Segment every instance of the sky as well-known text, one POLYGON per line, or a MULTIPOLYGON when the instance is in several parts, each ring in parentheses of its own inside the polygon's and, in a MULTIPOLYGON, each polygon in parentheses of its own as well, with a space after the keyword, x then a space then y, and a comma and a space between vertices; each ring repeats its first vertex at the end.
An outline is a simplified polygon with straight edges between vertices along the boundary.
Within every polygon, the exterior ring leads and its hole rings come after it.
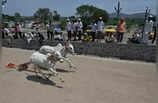
MULTIPOLYGON (((39 8, 48 8, 52 11, 57 10, 60 15, 63 16, 70 16, 75 15, 76 11, 76 8, 80 6, 85 4, 92 5, 105 10, 109 13, 111 13, 115 12, 114 10, 114 6, 116 6, 118 0, 8 0, 6 7, 6 8, 3 9, 3 11, 5 14, 14 15, 15 12, 19 12, 22 16, 32 16, 38 9, 39 8)), ((121 4, 122 11, 120 12, 130 14, 134 13, 145 12, 146 7, 147 7, 151 8, 151 12, 154 14, 156 14, 156 1, 158 0, 120 0, 121 4)))

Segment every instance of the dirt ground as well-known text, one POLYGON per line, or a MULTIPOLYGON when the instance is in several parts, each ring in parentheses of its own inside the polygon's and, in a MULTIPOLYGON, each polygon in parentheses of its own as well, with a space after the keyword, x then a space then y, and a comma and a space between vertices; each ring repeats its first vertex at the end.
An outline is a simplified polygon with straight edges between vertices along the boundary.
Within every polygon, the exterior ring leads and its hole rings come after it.
POLYGON ((158 91, 158 73, 155 68, 155 64, 142 62, 111 59, 87 56, 70 56, 74 63, 77 67, 79 69, 75 72, 68 72, 68 65, 65 63, 62 64, 60 63, 56 65, 58 71, 61 75, 64 78, 65 82, 61 82, 56 78, 52 77, 50 81, 47 81, 41 78, 36 77, 31 66, 28 71, 22 71, 20 72, 14 69, 5 68, 5 64, 10 63, 8 62, 19 64, 27 62, 29 57, 33 51, 29 51, 25 50, 9 48, 3 48, 1 61, 0 76, 0 103, 157 103, 158 99, 158 94, 157 89, 158 91))

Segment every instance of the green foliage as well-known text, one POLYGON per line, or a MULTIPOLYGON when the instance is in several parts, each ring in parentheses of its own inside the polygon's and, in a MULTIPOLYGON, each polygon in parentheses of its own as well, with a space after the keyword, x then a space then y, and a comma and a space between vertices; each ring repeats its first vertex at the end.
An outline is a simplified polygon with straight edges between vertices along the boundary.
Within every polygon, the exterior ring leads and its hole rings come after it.
POLYGON ((57 14, 59 13, 55 10, 53 13, 53 20, 55 21, 59 21, 60 19, 60 14, 57 14))
POLYGON ((102 16, 103 21, 106 22, 108 21, 109 17, 108 13, 107 12, 107 11, 97 8, 93 6, 85 5, 83 5, 81 6, 76 9, 77 13, 76 14, 80 16, 82 19, 85 25, 88 25, 94 22, 97 22, 100 16, 101 18, 102 16))
POLYGON ((17 22, 22 22, 23 20, 23 18, 22 18, 20 13, 18 12, 17 11, 14 15, 16 23, 17 22))
POLYGON ((67 19, 66 21, 67 18, 66 17, 62 17, 61 19, 60 17, 60 22, 61 22, 60 26, 62 30, 65 30, 67 19))
POLYGON ((109 25, 117 25, 117 24, 119 20, 116 18, 110 18, 107 23, 109 25))
POLYGON ((27 17, 23 17, 24 21, 29 20, 29 21, 33 21, 34 19, 34 17, 33 16, 29 16, 27 17))
POLYGON ((34 14, 34 18, 41 21, 41 22, 46 24, 47 22, 52 20, 52 14, 49 9, 50 8, 39 8, 34 14))
POLYGON ((15 21, 15 16, 3 15, 2 14, 3 22, 15 21))

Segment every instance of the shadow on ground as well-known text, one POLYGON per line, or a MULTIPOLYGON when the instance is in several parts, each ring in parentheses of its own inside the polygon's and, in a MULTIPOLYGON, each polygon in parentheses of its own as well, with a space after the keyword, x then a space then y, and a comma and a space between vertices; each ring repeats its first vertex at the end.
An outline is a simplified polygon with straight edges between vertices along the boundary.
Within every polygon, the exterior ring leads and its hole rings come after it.
POLYGON ((65 70, 60 68, 56 68, 57 73, 58 72, 65 73, 75 72, 76 71, 65 70))
POLYGON ((33 75, 28 75, 26 78, 27 80, 40 83, 40 84, 53 86, 59 88, 64 88, 61 86, 57 86, 56 83, 50 80, 45 79, 39 76, 33 75))
MULTIPOLYGON (((60 68, 56 68, 56 71, 58 72, 65 73, 74 72, 76 71, 65 70, 60 68)), ((24 69, 26 68, 21 68, 17 70, 20 72, 25 71, 35 73, 35 71, 34 70, 24 69)), ((40 69, 44 71, 48 71, 48 70, 41 68, 40 69)))

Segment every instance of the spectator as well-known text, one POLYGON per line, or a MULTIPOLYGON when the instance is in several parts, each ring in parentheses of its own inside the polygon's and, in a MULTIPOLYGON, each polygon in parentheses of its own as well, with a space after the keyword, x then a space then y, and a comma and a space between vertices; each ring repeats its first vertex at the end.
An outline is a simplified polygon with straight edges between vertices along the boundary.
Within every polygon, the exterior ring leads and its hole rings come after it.
POLYGON ((3 26, 2 29, 2 39, 5 39, 5 31, 3 26))
POLYGON ((99 20, 97 26, 98 31, 98 35, 101 36, 104 28, 104 23, 101 16, 100 18, 99 16, 99 20))
POLYGON ((50 31, 50 39, 53 40, 54 38, 54 29, 53 24, 50 23, 49 27, 50 31))
POLYGON ((154 44, 156 38, 157 32, 157 28, 156 30, 157 25, 156 27, 157 23, 156 25, 157 21, 156 23, 156 17, 153 18, 154 24, 153 28, 154 30, 154 38, 153 36, 152 44, 154 44))
POLYGON ((14 34, 15 32, 14 39, 18 39, 18 30, 16 25, 14 28, 14 34))
POLYGON ((83 24, 80 18, 79 17, 78 24, 78 35, 80 41, 82 37, 83 28, 83 24))
POLYGON ((36 28, 36 33, 37 33, 39 37, 39 41, 40 45, 41 45, 44 39, 44 36, 40 33, 38 28, 36 28))
POLYGON ((72 33, 71 35, 72 29, 72 22, 71 24, 70 19, 67 19, 67 27, 68 39, 69 40, 71 41, 72 33))
POLYGON ((8 36, 10 32, 8 28, 5 27, 4 30, 5 35, 8 36))
POLYGON ((95 22, 92 27, 92 40, 94 43, 95 39, 97 27, 97 24, 95 22))
POLYGON ((149 34, 152 32, 153 26, 152 16, 151 14, 148 18, 148 21, 147 19, 144 27, 143 39, 143 43, 146 44, 148 43, 149 34))
POLYGON ((50 31, 49 24, 46 25, 47 35, 47 40, 51 39, 50 38, 50 31))
POLYGON ((19 23, 17 26, 17 28, 18 34, 21 39, 23 38, 22 35, 22 25, 19 23))
POLYGON ((77 21, 76 20, 74 21, 72 26, 73 30, 74 41, 78 40, 77 39, 77 32, 78 26, 77 25, 77 21))
POLYGON ((124 34, 126 30, 126 26, 125 19, 123 18, 121 18, 117 26, 117 42, 122 42, 124 34))

